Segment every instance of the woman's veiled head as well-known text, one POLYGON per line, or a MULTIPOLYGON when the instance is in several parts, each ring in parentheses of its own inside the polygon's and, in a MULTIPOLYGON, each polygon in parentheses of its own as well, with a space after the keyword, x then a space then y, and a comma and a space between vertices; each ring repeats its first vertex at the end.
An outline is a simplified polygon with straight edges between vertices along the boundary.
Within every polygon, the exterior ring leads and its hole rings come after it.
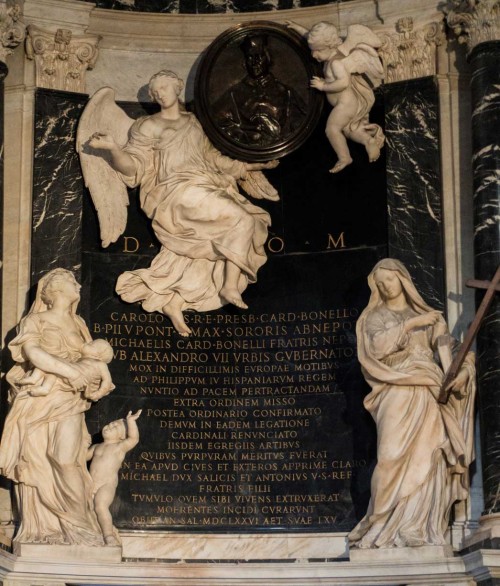
POLYGON ((391 258, 386 258, 379 261, 373 268, 368 277, 368 283, 372 292, 368 306, 371 308, 385 301, 384 296, 377 283, 381 281, 380 276, 385 274, 389 280, 392 277, 393 282, 399 281, 408 303, 418 312, 425 312, 433 310, 425 302, 416 289, 409 272, 401 261, 391 258))
POLYGON ((65 269, 58 268, 53 270, 44 277, 40 293, 40 297, 42 301, 46 306, 51 307, 53 304, 57 296, 66 292, 71 303, 78 301, 79 297, 80 286, 77 282, 72 272, 65 269))

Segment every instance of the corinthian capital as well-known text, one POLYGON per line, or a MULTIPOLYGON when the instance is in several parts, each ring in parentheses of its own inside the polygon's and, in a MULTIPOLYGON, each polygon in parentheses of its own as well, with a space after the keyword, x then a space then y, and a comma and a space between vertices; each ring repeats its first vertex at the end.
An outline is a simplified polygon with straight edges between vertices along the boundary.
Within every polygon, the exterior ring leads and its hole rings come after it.
POLYGON ((384 66, 385 73, 384 78, 386 83, 407 80, 436 74, 436 47, 444 41, 443 24, 439 22, 433 22, 415 30, 412 17, 403 17, 396 22, 395 33, 378 33, 384 45, 378 50, 384 66))
POLYGON ((25 27, 20 18, 20 9, 19 5, 8 7, 4 4, 0 4, 0 60, 5 61, 7 56, 12 54, 14 48, 18 46, 25 38, 25 27))
POLYGON ((98 44, 101 37, 94 35, 73 35, 72 30, 58 29, 55 33, 30 25, 28 29, 28 36, 26 46, 27 57, 35 60, 36 76, 36 85, 40 87, 77 92, 85 92, 85 73, 88 69, 92 69, 96 62, 98 55, 98 44))
POLYGON ((468 54, 477 45, 483 42, 490 41, 500 40, 500 0, 449 0, 448 5, 445 9, 447 22, 453 31, 457 35, 459 43, 466 43, 468 54))

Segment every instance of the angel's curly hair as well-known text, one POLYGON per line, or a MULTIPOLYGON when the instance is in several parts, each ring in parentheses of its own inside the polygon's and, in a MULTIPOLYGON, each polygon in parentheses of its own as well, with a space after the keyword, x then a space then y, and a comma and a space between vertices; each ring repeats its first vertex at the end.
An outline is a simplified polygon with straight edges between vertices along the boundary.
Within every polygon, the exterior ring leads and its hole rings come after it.
POLYGON ((182 90, 184 86, 184 82, 175 72, 168 70, 161 70, 152 76, 149 81, 148 86, 148 93, 150 98, 154 100, 154 96, 152 94, 151 88, 154 81, 162 77, 172 79, 177 82, 178 89, 177 94, 178 92, 178 96, 182 90))
POLYGON ((307 36, 307 41, 310 47, 319 45, 334 48, 343 42, 339 35, 337 27, 333 24, 328 22, 319 22, 310 29, 307 36))

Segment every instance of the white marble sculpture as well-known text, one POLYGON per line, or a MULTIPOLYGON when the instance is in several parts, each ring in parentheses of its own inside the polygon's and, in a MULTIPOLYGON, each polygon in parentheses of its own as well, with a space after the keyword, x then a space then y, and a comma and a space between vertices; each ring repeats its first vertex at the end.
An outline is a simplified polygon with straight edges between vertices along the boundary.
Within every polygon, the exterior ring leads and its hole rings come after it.
MULTIPOLYGON (((427 305, 417 291, 407 270, 401 262, 393 259, 385 259, 376 264, 368 278, 371 294, 369 303, 357 322, 358 354, 363 373, 372 390, 363 403, 375 420, 377 427, 377 463, 371 480, 371 498, 366 515, 349 535, 350 546, 357 548, 381 548, 444 545, 452 504, 468 496, 468 469, 473 457, 473 408, 475 389, 474 355, 470 353, 458 375, 449 385, 450 396, 445 405, 437 401, 444 376, 438 352, 444 338, 450 340, 442 314, 427 305)), ((445 352, 440 351, 444 361, 448 362, 445 352)))
POLYGON ((106 545, 120 545, 119 534, 114 526, 109 508, 113 501, 118 483, 118 473, 127 452, 137 445, 139 441, 139 432, 136 421, 140 417, 141 409, 134 414, 130 411, 125 419, 120 419, 107 424, 102 430, 103 443, 91 445, 87 453, 87 460, 91 460, 90 472, 93 482, 94 506, 97 517, 106 545))
POLYGON ((84 415, 91 403, 111 391, 113 387, 105 362, 100 358, 82 358, 86 346, 93 342, 86 324, 76 313, 80 295, 80 286, 71 272, 63 269, 54 269, 39 281, 35 301, 28 315, 20 322, 17 335, 9 345, 15 364, 6 376, 10 386, 11 407, 7 416, 0 446, 0 473, 15 482, 21 523, 14 540, 20 543, 103 545, 103 536, 94 511, 92 481, 86 465, 87 439, 88 435, 84 415))
POLYGON ((310 86, 325 93, 327 98, 333 109, 327 121, 326 135, 338 158, 337 162, 329 171, 335 174, 353 162, 351 157, 346 138, 362 144, 366 149, 370 162, 376 161, 379 157, 385 138, 380 126, 369 122, 369 114, 375 100, 373 89, 380 84, 384 74, 383 66, 377 52, 382 43, 376 34, 364 25, 349 25, 346 39, 340 38, 336 25, 326 22, 319 22, 309 30, 289 20, 287 26, 305 36, 314 59, 324 64, 324 78, 313 76, 310 86))
POLYGON ((160 105, 160 112, 133 121, 114 103, 114 91, 104 87, 92 97, 81 118, 77 139, 84 176, 97 209, 103 246, 115 241, 125 230, 128 198, 126 188, 141 185, 140 201, 142 209, 151 220, 153 229, 162 247, 149 268, 124 273, 119 278, 115 289, 126 302, 141 302, 146 312, 158 311, 168 316, 179 334, 187 336, 191 333, 183 317, 183 310, 209 311, 230 303, 244 309, 248 308, 240 296, 248 284, 256 281, 257 270, 266 262, 264 247, 270 222, 269 213, 251 203, 238 191, 237 182, 253 197, 277 200, 278 194, 259 170, 273 168, 278 163, 245 163, 225 157, 211 145, 194 115, 184 111, 178 100, 184 82, 174 72, 162 71, 151 78, 149 85, 150 96, 160 105))

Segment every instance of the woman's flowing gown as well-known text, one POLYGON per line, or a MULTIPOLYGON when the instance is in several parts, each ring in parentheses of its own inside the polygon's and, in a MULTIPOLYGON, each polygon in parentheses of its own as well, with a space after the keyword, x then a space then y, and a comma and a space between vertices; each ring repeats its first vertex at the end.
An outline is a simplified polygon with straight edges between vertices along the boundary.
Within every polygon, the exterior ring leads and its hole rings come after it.
POLYGON ((70 338, 60 328, 41 319, 40 314, 32 313, 21 321, 18 335, 9 345, 13 358, 17 363, 7 375, 11 388, 13 403, 6 420, 0 447, 0 472, 17 483, 18 498, 21 511, 21 524, 15 540, 26 543, 43 543, 103 545, 102 535, 93 510, 92 493, 92 482, 86 465, 87 440, 89 436, 83 415, 90 405, 80 392, 71 391, 62 380, 58 381, 47 396, 32 397, 22 392, 17 384, 31 367, 24 356, 23 347, 27 342, 35 343, 46 352, 69 362, 76 362, 81 356, 81 346, 92 339, 83 320, 75 315, 74 319, 81 335, 81 344, 70 338))

